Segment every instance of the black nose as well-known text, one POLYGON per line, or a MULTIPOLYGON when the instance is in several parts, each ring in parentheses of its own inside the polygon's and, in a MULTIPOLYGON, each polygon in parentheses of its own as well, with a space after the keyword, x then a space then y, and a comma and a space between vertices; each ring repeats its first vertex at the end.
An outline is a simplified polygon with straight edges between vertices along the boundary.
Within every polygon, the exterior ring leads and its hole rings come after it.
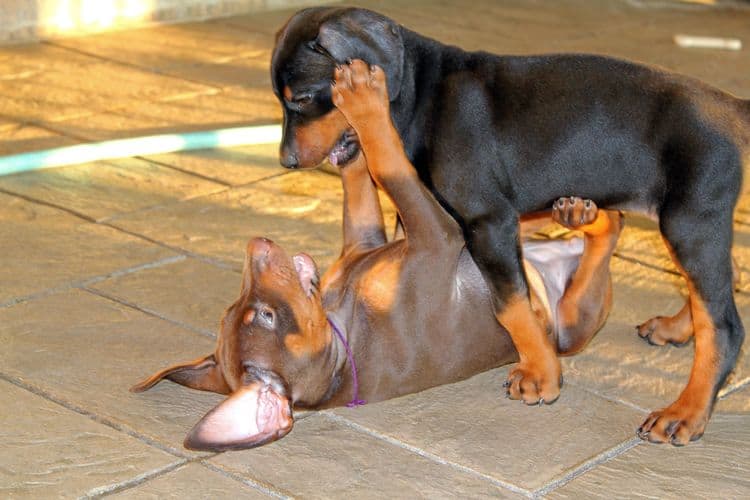
POLYGON ((299 162, 296 153, 282 154, 280 160, 281 165, 287 168, 293 169, 298 168, 299 162))

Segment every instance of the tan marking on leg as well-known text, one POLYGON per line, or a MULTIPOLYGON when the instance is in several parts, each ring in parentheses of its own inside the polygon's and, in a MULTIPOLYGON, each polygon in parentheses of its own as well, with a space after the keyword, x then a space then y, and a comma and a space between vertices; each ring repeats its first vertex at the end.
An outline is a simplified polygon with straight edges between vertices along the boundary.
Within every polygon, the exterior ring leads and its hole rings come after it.
POLYGON ((545 331, 534 312, 527 296, 519 295, 512 298, 503 310, 496 316, 498 321, 507 329, 519 353, 519 363, 510 373, 508 381, 508 396, 513 399, 521 399, 528 404, 536 404, 542 401, 546 403, 554 402, 559 396, 561 368, 554 349, 545 331))
POLYGON ((581 351, 603 324, 611 309, 612 299, 611 280, 609 264, 623 226, 621 213, 614 211, 598 210, 593 221, 577 228, 584 232, 584 250, 577 268, 558 305, 557 314, 557 347, 561 354, 569 355, 581 351))
MULTIPOLYGON (((693 336, 694 328, 694 324, 691 313, 692 306, 690 296, 682 309, 675 315, 670 317, 658 316, 647 321, 637 327, 638 335, 652 344, 661 346, 671 343, 677 345, 685 344, 693 336)), ((685 279, 689 281, 671 246, 667 240, 663 239, 664 243, 671 258, 675 266, 685 279)))
POLYGON ((716 329, 705 304, 690 280, 688 280, 690 313, 695 334, 695 353, 689 381, 677 400, 665 409, 654 412, 647 418, 639 431, 641 437, 653 442, 670 442, 676 445, 684 445, 701 437, 709 418, 719 379, 719 358, 716 348, 716 329))

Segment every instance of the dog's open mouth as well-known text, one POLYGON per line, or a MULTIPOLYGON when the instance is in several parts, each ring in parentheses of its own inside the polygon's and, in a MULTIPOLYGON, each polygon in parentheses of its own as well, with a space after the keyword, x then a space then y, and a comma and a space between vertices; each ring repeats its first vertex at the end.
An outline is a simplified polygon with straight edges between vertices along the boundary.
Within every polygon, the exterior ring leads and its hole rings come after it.
POLYGON ((352 130, 347 130, 336 143, 328 155, 328 160, 332 165, 341 167, 352 161, 356 157, 359 150, 359 143, 356 133, 352 130))

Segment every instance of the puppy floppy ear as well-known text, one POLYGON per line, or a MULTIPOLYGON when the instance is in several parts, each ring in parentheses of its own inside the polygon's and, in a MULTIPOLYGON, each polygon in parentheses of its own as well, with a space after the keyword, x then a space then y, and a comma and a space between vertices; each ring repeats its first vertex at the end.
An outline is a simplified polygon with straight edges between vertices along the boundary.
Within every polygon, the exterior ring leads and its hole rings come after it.
POLYGON ((385 71, 390 101, 394 101, 400 93, 404 69, 404 46, 400 26, 393 21, 377 13, 363 9, 343 9, 339 15, 334 15, 321 24, 317 39, 313 42, 321 46, 340 64, 348 60, 361 59, 371 65, 378 65, 385 71))
POLYGON ((292 410, 289 400, 275 390, 273 386, 260 381, 255 381, 241 387, 228 398, 206 414, 191 430, 183 443, 186 448, 199 451, 214 451, 237 450, 256 447, 279 439, 291 431, 293 424, 292 410))
POLYGON ((151 388, 164 378, 185 386, 199 390, 214 392, 228 395, 231 391, 224 378, 215 356, 212 354, 193 361, 172 366, 158 372, 130 388, 130 392, 142 392, 151 388))

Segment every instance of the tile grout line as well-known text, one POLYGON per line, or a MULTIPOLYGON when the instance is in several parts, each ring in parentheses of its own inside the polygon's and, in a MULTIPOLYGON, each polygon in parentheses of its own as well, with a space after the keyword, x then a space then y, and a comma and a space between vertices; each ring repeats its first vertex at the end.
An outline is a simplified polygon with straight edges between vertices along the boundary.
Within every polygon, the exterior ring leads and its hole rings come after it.
POLYGON ((584 462, 562 477, 552 481, 543 487, 533 492, 533 498, 539 498, 566 484, 580 476, 602 464, 607 462, 625 453, 639 445, 643 442, 640 438, 635 437, 620 443, 614 447, 604 451, 584 462))
POLYGON ((78 499, 87 499, 100 498, 126 490, 133 488, 150 480, 164 475, 192 462, 191 460, 185 459, 167 465, 163 467, 151 470, 129 479, 118 483, 97 487, 90 490, 84 495, 78 499))
MULTIPOLYGON (((29 202, 53 208, 69 214, 86 222, 103 227, 107 227, 119 232, 169 250, 186 257, 190 257, 205 263, 213 265, 222 269, 239 272, 236 266, 216 258, 204 255, 179 247, 162 242, 136 232, 128 230, 113 223, 117 218, 111 217, 106 220, 97 221, 91 217, 60 205, 38 199, 12 191, 0 187, 0 192, 11 196, 23 199, 29 202)), ((288 172, 284 172, 245 184, 233 187, 238 188, 248 186, 260 181, 288 174, 288 172)), ((153 206, 148 209, 153 210, 157 206, 153 206)), ((175 205, 181 203, 181 201, 176 201, 175 205)), ((0 307, 4 307, 1 303, 0 307)))
MULTIPOLYGON (((153 160, 147 157, 132 157, 183 173, 211 182, 217 183, 222 186, 212 191, 182 198, 171 202, 141 207, 127 212, 120 212, 94 221, 101 225, 107 225, 121 231, 126 231, 121 228, 110 224, 123 217, 148 212, 156 209, 172 207, 188 201, 198 200, 219 194, 227 193, 235 189, 250 187, 257 183, 268 180, 291 173, 292 172, 282 172, 277 174, 273 174, 245 183, 235 185, 219 180, 191 172, 169 164, 153 160)), ((129 233, 143 237, 145 236, 135 233, 129 233)))
MULTIPOLYGON (((138 156, 131 157, 134 158, 151 163, 186 174, 197 177, 204 180, 222 185, 226 188, 230 189, 235 186, 229 182, 185 169, 179 167, 162 161, 156 160, 148 156, 138 156)), ((165 153, 168 154, 180 153, 179 151, 171 153, 165 153)), ((221 190, 216 192, 222 192, 221 190)), ((209 194, 215 194, 214 192, 209 194)))
POLYGON ((31 197, 27 195, 0 187, 0 193, 2 193, 14 197, 20 198, 29 202, 59 210, 90 223, 97 224, 95 219, 82 213, 76 211, 72 209, 50 202, 31 197))
POLYGON ((264 481, 249 479, 206 461, 206 458, 202 458, 196 462, 205 468, 260 491, 271 497, 283 499, 289 499, 294 498, 292 494, 285 493, 277 489, 271 484, 264 481))
POLYGON ((0 371, 0 380, 3 380, 31 393, 89 419, 92 421, 129 436, 147 445, 162 451, 177 458, 188 459, 191 457, 180 451, 137 432, 124 425, 116 423, 108 418, 104 417, 78 406, 70 401, 66 401, 56 396, 45 390, 25 382, 21 378, 9 375, 0 371))
POLYGON ((76 282, 74 282, 74 286, 87 286, 98 283, 105 280, 124 276, 144 270, 154 269, 186 260, 186 256, 180 254, 178 255, 167 257, 143 264, 128 268, 113 271, 109 273, 84 280, 76 282))
POLYGON ((629 408, 637 411, 641 413, 650 413, 651 410, 641 407, 635 404, 628 401, 614 398, 605 394, 600 393, 595 390, 590 388, 583 385, 580 385, 574 382, 567 381, 567 379, 565 383, 589 393, 601 398, 605 400, 616 404, 620 404, 629 408))
MULTIPOLYGON (((645 267, 649 269, 670 274, 683 278, 683 276, 677 271, 673 269, 669 269, 653 264, 641 261, 636 258, 628 256, 616 251, 612 255, 620 260, 645 267)), ((750 292, 740 289, 736 289, 732 291, 736 294, 741 294, 743 295, 750 294, 750 292)), ((734 221, 735 225, 742 222, 734 221)))
POLYGON ((190 257, 223 269, 239 272, 234 266, 218 259, 203 255, 178 247, 173 246, 148 237, 139 233, 125 229, 110 222, 100 222, 86 215, 65 207, 4 189, 0 186, 0 192, 11 196, 23 199, 29 202, 56 209, 62 211, 91 224, 109 228, 166 249, 186 257, 190 257))
POLYGON ((10 307, 22 303, 43 298, 54 294, 73 289, 78 289, 115 277, 123 276, 146 269, 156 268, 184 260, 187 258, 183 255, 175 255, 177 256, 168 257, 133 267, 116 270, 109 273, 80 280, 74 280, 64 284, 37 292, 22 296, 13 298, 7 301, 0 303, 0 309, 10 307))
POLYGON ((651 264, 623 254, 616 251, 612 255, 624 261, 643 266, 650 269, 671 274, 676 276, 683 277, 678 271, 671 269, 666 269, 657 265, 651 264))
POLYGON ((216 341, 216 335, 204 329, 187 324, 160 314, 156 311, 145 308, 121 298, 100 290, 86 286, 76 288, 129 308, 145 314, 152 317, 165 321, 216 341))
POLYGON ((163 248, 167 249, 184 256, 192 258, 219 268, 235 272, 240 272, 235 266, 222 260, 193 252, 189 250, 162 242, 136 232, 125 229, 110 222, 103 222, 97 225, 113 229, 120 232, 134 237, 163 248))
POLYGON ((534 493, 529 490, 491 476, 466 466, 445 459, 430 452, 409 444, 387 435, 354 422, 346 418, 327 411, 320 412, 323 416, 360 432, 416 454, 431 461, 448 466, 456 470, 475 476, 503 489, 529 497, 534 493))
POLYGON ((62 285, 19 297, 14 297, 4 302, 0 303, 0 309, 6 308, 30 301, 40 299, 68 290, 75 288, 75 283, 67 283, 69 284, 62 285))

